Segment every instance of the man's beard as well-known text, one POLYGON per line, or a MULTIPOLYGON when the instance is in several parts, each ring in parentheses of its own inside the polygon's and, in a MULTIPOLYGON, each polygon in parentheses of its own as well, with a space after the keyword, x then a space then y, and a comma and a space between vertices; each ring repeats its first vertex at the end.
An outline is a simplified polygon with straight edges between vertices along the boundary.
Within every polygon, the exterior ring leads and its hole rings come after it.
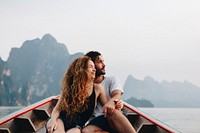
POLYGON ((107 72, 100 70, 102 69, 96 69, 96 76, 99 76, 107 74, 105 73, 107 72))

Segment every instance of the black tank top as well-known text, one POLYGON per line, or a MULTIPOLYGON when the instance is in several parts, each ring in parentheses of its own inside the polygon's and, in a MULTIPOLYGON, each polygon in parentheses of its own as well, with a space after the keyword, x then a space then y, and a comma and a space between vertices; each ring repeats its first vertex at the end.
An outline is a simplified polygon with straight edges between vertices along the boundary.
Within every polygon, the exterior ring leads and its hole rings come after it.
POLYGON ((95 90, 93 85, 93 91, 91 95, 87 98, 87 103, 86 103, 88 106, 88 108, 84 111, 80 113, 76 113, 75 116, 74 120, 69 120, 68 118, 65 110, 63 110, 60 112, 60 116, 59 118, 63 121, 65 129, 66 132, 67 130, 75 127, 79 127, 83 128, 85 124, 89 119, 91 117, 94 110, 95 104, 96 95, 95 90))
POLYGON ((78 126, 83 127, 85 124, 89 119, 92 115, 95 107, 95 102, 96 96, 94 86, 93 87, 93 91, 91 95, 87 98, 87 101, 88 107, 85 111, 78 114, 77 113, 78 119, 76 121, 77 125, 80 125, 78 126))

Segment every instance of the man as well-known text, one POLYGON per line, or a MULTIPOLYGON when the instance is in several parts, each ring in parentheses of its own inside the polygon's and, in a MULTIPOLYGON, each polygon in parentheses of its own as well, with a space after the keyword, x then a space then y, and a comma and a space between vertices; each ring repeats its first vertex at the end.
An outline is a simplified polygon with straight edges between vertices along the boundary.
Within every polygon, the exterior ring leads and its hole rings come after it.
POLYGON ((107 95, 109 97, 109 101, 107 102, 108 112, 102 112, 102 107, 100 103, 98 103, 96 108, 95 109, 93 115, 96 117, 81 131, 84 133, 102 132, 105 131, 111 132, 128 133, 136 133, 135 129, 133 127, 126 117, 122 114, 119 108, 122 108, 120 103, 121 101, 121 95, 123 92, 123 90, 120 84, 118 79, 114 77, 110 77, 104 76, 106 74, 105 67, 106 66, 104 62, 103 56, 99 52, 95 51, 90 51, 85 55, 90 57, 94 63, 95 65, 96 71, 96 75, 94 80, 94 84, 95 83, 101 84, 104 88, 107 95))

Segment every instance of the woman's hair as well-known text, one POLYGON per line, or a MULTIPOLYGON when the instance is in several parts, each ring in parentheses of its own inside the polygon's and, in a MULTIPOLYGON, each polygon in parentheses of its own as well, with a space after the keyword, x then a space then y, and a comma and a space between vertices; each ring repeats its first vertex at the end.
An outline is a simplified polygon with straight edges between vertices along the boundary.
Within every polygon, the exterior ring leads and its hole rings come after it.
POLYGON ((61 86, 62 92, 62 97, 61 101, 59 105, 59 110, 66 110, 67 116, 72 120, 75 115, 76 112, 82 112, 86 110, 87 108, 87 104, 85 104, 87 101, 88 93, 86 88, 90 82, 88 82, 89 79, 87 69, 88 66, 87 65, 89 60, 91 60, 90 57, 84 56, 82 57, 80 57, 74 60, 69 67, 62 81, 62 88, 61 86))

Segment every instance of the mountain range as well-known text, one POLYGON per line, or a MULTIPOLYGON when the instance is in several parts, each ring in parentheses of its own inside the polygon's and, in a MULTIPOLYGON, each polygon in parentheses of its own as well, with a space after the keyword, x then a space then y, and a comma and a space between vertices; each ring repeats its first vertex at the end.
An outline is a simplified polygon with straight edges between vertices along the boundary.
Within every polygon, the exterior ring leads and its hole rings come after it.
POLYGON ((166 81, 159 82, 154 80, 151 76, 146 76, 143 80, 139 80, 135 78, 131 75, 129 75, 125 82, 124 87, 124 92, 123 99, 125 100, 129 98, 134 97, 138 99, 146 99, 150 101, 154 106, 155 107, 186 107, 195 108, 200 107, 200 88, 186 81, 182 82, 178 82, 174 81, 170 82, 166 81))
MULTIPOLYGON (((67 48, 65 44, 59 43, 51 34, 45 34, 41 39, 37 38, 32 40, 28 40, 24 42, 20 48, 12 48, 9 57, 7 61, 3 61, 0 57, 0 106, 13 106, 28 105, 50 96, 54 95, 58 95, 60 92, 60 82, 68 67, 68 66, 74 59, 83 55, 83 53, 79 52, 72 54, 69 53, 67 48)), ((142 103, 148 106, 161 107, 200 107, 200 98, 199 96, 200 92, 200 88, 186 81, 182 83, 174 81, 172 82, 165 81, 159 82, 155 81, 152 77, 148 76, 143 79, 145 80, 139 80, 135 78, 129 74, 123 87, 124 89, 123 100, 128 101, 132 103, 142 103)))
POLYGON ((83 53, 77 53, 70 55, 65 45, 57 42, 55 38, 49 34, 46 34, 40 39, 29 40, 24 42, 20 48, 12 48, 9 57, 7 61, 5 62, 0 59, 0 71, 1 75, 0 80, 0 105, 27 105, 52 95, 58 95, 60 92, 60 82, 67 69, 68 66, 71 61, 76 58, 83 55, 83 53))

